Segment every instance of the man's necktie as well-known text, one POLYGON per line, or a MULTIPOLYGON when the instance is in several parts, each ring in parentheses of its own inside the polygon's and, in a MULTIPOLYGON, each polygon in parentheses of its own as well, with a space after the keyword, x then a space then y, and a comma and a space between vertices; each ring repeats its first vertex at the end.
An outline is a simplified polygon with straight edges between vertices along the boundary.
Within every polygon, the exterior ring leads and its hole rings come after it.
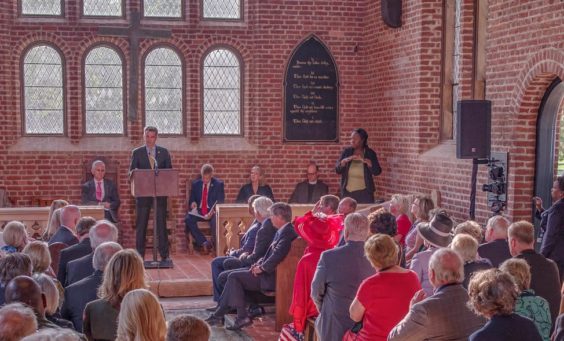
POLYGON ((97 201, 101 202, 102 200, 102 194, 101 181, 96 181, 96 197, 97 201))
POLYGON ((208 207, 207 203, 208 195, 208 189, 207 184, 204 184, 204 187, 202 197, 201 212, 204 216, 205 215, 208 213, 208 207))
POLYGON ((154 154, 152 150, 150 151, 149 152, 149 158, 151 169, 154 169, 155 167, 155 159, 153 154, 154 154))

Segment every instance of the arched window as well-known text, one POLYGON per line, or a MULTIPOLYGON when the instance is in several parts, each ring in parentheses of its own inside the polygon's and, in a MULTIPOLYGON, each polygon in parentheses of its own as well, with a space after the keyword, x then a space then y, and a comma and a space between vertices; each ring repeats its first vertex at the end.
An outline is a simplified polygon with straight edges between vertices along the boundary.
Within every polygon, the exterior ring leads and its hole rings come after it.
POLYGON ((202 0, 203 6, 203 18, 210 19, 241 19, 241 0, 202 0))
POLYGON ((145 17, 170 18, 182 18, 182 0, 143 0, 143 12, 145 17))
POLYGON ((123 16, 123 5, 122 0, 83 0, 83 16, 123 16))
POLYGON ((24 130, 26 134, 64 134, 65 130, 64 119, 64 111, 63 66, 62 58, 58 51, 52 47, 47 45, 39 45, 29 49, 25 55, 23 63, 23 83, 24 99, 23 103, 24 119, 24 130))
POLYGON ((205 58, 203 65, 203 133, 206 135, 237 135, 241 134, 241 70, 239 60, 235 54, 229 50, 224 48, 213 49, 205 58))
POLYGON ((62 0, 44 0, 40 1, 34 0, 21 0, 21 14, 26 15, 56 16, 62 15, 61 4, 62 0))
POLYGON ((85 95, 84 107, 85 109, 85 132, 88 134, 123 134, 124 128, 123 70, 122 61, 119 55, 114 49, 104 46, 93 48, 85 58, 84 73, 85 95))
POLYGON ((183 123, 182 116, 183 106, 182 65, 181 61, 177 53, 169 48, 161 47, 155 49, 148 53, 145 59, 145 68, 144 72, 145 82, 145 125, 156 126, 161 134, 183 134, 183 123))

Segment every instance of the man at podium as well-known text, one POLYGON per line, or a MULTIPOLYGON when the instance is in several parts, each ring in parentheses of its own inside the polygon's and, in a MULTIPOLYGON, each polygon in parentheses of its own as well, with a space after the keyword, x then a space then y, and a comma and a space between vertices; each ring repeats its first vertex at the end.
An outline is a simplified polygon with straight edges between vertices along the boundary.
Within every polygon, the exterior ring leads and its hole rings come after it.
MULTIPOLYGON (((170 169, 172 166, 170 155, 167 149, 156 145, 158 134, 157 128, 152 126, 148 126, 144 128, 144 137, 145 145, 139 147, 133 150, 131 159, 130 172, 136 169, 170 169)), ((140 255, 144 258, 147 226, 153 201, 153 197, 136 197, 136 248, 140 255)), ((162 260, 169 260, 169 254, 168 239, 166 225, 167 197, 157 197, 157 215, 156 213, 157 228, 158 250, 162 260)))

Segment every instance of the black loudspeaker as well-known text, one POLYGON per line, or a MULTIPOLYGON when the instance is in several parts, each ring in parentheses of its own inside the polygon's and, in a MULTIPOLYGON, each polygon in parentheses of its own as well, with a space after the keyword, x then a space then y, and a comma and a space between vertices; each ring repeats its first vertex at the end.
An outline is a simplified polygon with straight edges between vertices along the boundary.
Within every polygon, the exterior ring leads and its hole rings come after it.
POLYGON ((457 103, 457 115, 458 113, 456 128, 456 155, 458 159, 489 158, 491 146, 491 102, 486 100, 462 100, 457 103))
POLYGON ((401 21, 402 11, 402 0, 381 0, 381 13, 383 21, 390 27, 395 28, 401 27, 402 23, 401 21))

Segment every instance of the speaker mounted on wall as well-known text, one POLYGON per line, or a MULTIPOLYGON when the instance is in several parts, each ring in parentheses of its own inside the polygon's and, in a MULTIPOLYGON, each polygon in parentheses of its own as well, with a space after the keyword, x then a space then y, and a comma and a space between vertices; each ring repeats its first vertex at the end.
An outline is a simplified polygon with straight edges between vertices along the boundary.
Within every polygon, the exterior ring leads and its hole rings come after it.
POLYGON ((401 20, 402 12, 402 0, 381 0, 381 12, 382 18, 385 24, 393 28, 399 28, 402 24, 401 20))
POLYGON ((489 158, 491 147, 491 102, 487 100, 462 100, 457 102, 456 139, 456 156, 460 159, 484 159, 489 158))

